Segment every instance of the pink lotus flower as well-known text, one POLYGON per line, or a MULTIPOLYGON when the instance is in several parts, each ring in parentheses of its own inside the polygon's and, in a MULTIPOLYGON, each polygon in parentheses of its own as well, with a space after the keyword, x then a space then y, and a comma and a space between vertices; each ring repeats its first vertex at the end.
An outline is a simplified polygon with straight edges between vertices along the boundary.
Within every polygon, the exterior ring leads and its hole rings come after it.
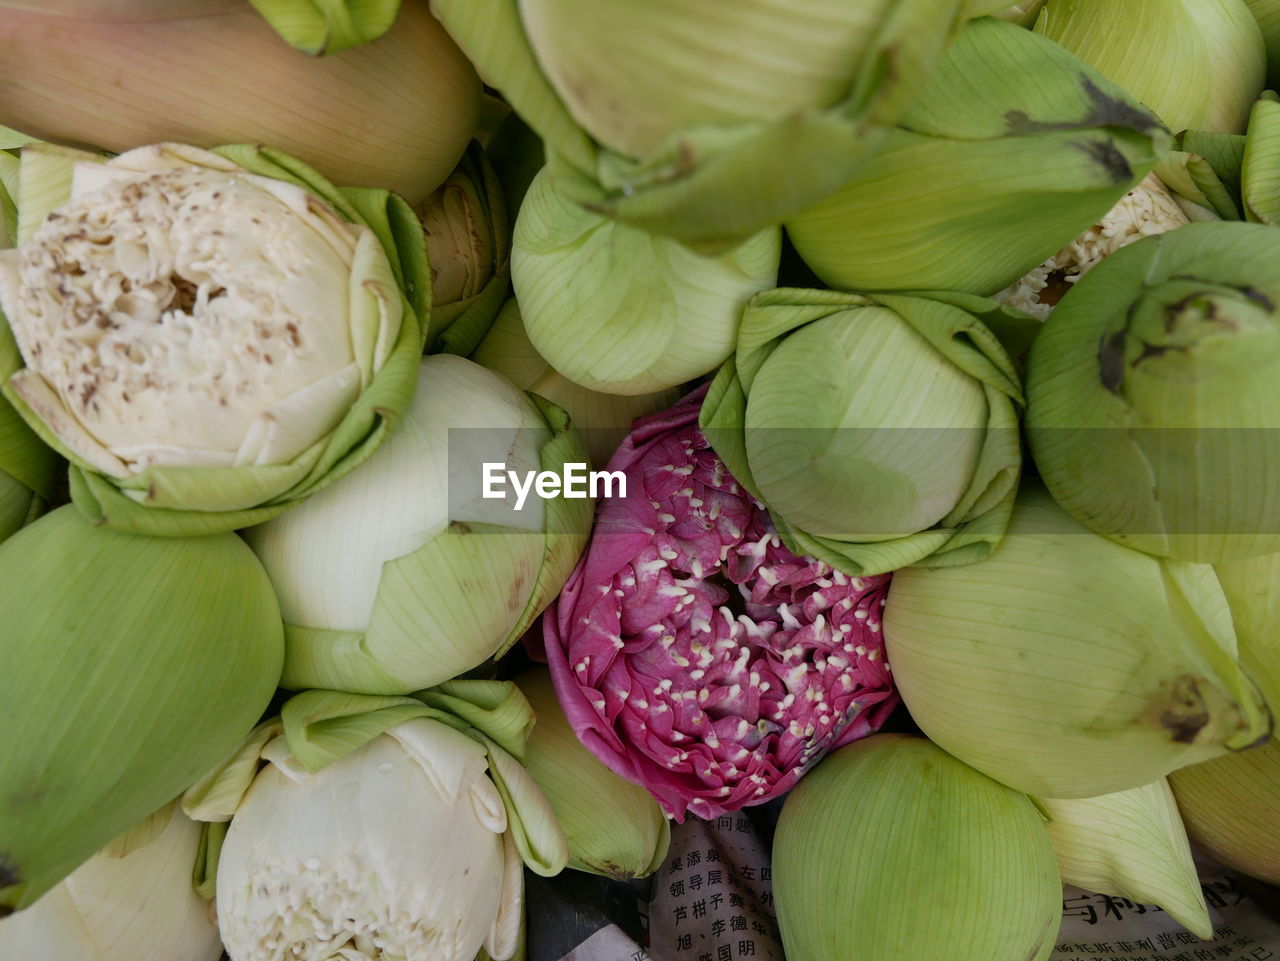
POLYGON ((689 813, 706 818, 770 800, 790 789, 804 772, 830 750, 876 731, 898 702, 883 649, 880 618, 890 576, 852 578, 808 557, 794 555, 781 544, 766 508, 736 483, 697 427, 704 387, 667 411, 641 420, 607 466, 627 476, 627 497, 601 501, 589 549, 542 622, 547 655, 558 696, 579 739, 614 772, 646 787, 678 822, 689 813))

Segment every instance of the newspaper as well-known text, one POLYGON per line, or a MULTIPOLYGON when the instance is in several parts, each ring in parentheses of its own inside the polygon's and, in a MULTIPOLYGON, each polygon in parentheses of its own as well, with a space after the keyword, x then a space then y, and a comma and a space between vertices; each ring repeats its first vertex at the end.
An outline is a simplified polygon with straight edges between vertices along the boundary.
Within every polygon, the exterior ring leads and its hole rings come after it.
MULTIPOLYGON (((612 915, 601 911, 601 922, 566 952, 549 953, 531 936, 529 961, 785 961, 775 918, 768 851, 772 840, 772 824, 765 818, 740 814, 704 821, 693 819, 673 828, 670 854, 652 881, 652 896, 646 916, 617 911, 616 897, 612 915)), ((1187 931, 1158 907, 1064 886, 1062 926, 1049 961, 1280 961, 1280 903, 1274 890, 1235 876, 1206 861, 1200 861, 1201 880, 1216 937, 1207 943, 1187 931)), ((531 927, 544 906, 532 895, 529 900, 531 927)), ((556 927, 544 917, 544 926, 556 927)))

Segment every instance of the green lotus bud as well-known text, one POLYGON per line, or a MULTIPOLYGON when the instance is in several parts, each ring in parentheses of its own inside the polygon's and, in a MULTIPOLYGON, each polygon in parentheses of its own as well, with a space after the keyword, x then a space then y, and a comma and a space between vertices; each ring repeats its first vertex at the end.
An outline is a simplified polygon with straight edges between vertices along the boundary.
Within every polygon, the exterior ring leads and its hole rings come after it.
POLYGON ((444 184, 415 209, 422 221, 432 279, 431 325, 433 342, 427 344, 428 351, 466 355, 474 349, 492 322, 507 295, 510 279, 510 226, 501 186, 484 150, 474 141, 463 159, 444 184))
POLYGON ((560 161, 556 174, 567 195, 600 213, 706 250, 725 250, 811 204, 846 182, 881 144, 889 127, 919 92, 970 5, 966 0, 803 0, 781 4, 774 0, 623 0, 594 4, 562 0, 432 0, 431 8, 488 83, 502 92, 560 161))
MULTIPOLYGON (((1220 862, 1272 884, 1280 884, 1280 781, 1280 742, 1273 738, 1262 746, 1174 772, 1170 780, 1190 836, 1220 862)), ((1280 716, 1280 589, 1280 553, 1217 566, 1217 570, 1239 635, 1241 663, 1267 698, 1274 715, 1280 716)))
POLYGON ((1149 553, 1188 560, 1215 562, 1280 550, 1280 489, 1270 479, 1280 474, 1280 399, 1274 387, 1280 360, 1280 231, 1251 224, 1205 222, 1142 240, 1112 255, 1080 281, 1060 304, 1033 345, 1029 360, 1027 430, 1035 462, 1050 491, 1069 513, 1094 531, 1149 553))
POLYGON ((589 498, 542 497, 529 493, 535 471, 563 474, 566 463, 586 463, 585 450, 562 410, 523 393, 495 373, 461 357, 439 354, 422 359, 411 405, 381 456, 297 509, 247 531, 246 538, 262 560, 278 594, 285 622, 286 657, 281 684, 292 690, 319 688, 378 694, 402 694, 437 685, 470 670, 511 647, 563 586, 586 542, 593 504, 589 498), (487 496, 487 464, 498 464, 530 481, 519 498, 505 484, 496 490, 507 498, 487 496))
POLYGON ((549 165, 534 179, 519 211, 513 244, 512 279, 530 341, 555 369, 575 382, 593 390, 616 394, 643 394, 674 387, 717 368, 733 350, 743 306, 752 294, 775 285, 781 253, 781 233, 775 228, 758 233, 730 253, 715 257, 702 256, 673 240, 613 222, 574 203, 556 188, 549 165))
POLYGON ((515 682, 538 716, 526 748, 525 766, 550 803, 569 841, 570 867, 621 880, 651 875, 665 858, 670 843, 670 825, 653 796, 642 787, 625 780, 610 770, 581 743, 568 723, 556 696, 549 671, 539 666, 516 677, 515 682))
POLYGON ((1040 319, 1046 319, 1060 300, 1083 275, 1116 250, 1142 238, 1171 230, 1189 223, 1189 218, 1155 175, 1149 175, 1144 181, 1130 190, 1104 217, 1040 266, 1035 268, 1014 284, 994 296, 995 300, 1024 311, 1040 319))
POLYGON ((239 536, 227 533, 198 538, 157 538, 124 534, 89 524, 69 505, 33 523, 0 545, 0 663, 0 703, 5 704, 5 749, 0 760, 0 914, 29 905, 101 847, 173 798, 229 753, 257 721, 277 687, 284 652, 280 614, 266 573, 239 536))
POLYGON ((1266 57, 1261 30, 1243 0, 1048 0, 1035 25, 1035 31, 1062 45, 1154 110, 1171 130, 1177 132, 1191 128, 1232 133, 1244 131, 1249 108, 1265 85, 1266 57))
POLYGON ((1155 781, 1177 768, 1251 746, 1269 733, 1271 720, 1263 698, 1240 670, 1228 604, 1210 566, 1154 558, 1093 534, 1070 517, 1037 485, 1024 484, 1002 543, 988 559, 965 567, 905 569, 894 574, 884 616, 886 654, 903 698, 920 728, 945 750, 997 780, 1039 797, 1080 798, 1123 791, 1155 781))
POLYGON ((700 426, 734 478, 768 507, 782 539, 795 554, 814 557, 854 575, 882 573, 911 563, 962 563, 985 555, 999 541, 1014 494, 1020 463, 1016 408, 1022 396, 1012 362, 983 320, 1005 317, 993 302, 965 295, 858 295, 829 291, 778 289, 755 297, 744 313, 736 356, 718 374, 703 405, 700 426))
POLYGON ((581 437, 591 461, 596 467, 603 467, 628 433, 634 419, 672 407, 681 397, 680 389, 670 389, 642 395, 613 395, 590 390, 575 383, 556 371, 534 348, 525 330, 517 301, 512 297, 504 305, 484 339, 471 355, 472 360, 504 376, 519 388, 545 398, 566 411, 581 437))
POLYGON ((1039 799, 1050 820, 1047 826, 1063 881, 1091 892, 1127 898, 1137 903, 1158 905, 1183 926, 1205 940, 1213 940, 1213 929, 1186 832, 1167 781, 1163 779, 1128 791, 1081 799, 1039 799))
POLYGON ((1280 743, 1272 740, 1262 746, 1220 759, 1184 768, 1171 775, 1170 780, 1190 837, 1220 863, 1271 884, 1280 884, 1280 834, 1275 827, 1280 820, 1280 743))
POLYGON ((989 295, 1005 287, 1088 228, 1152 169, 1169 144, 1168 134, 1146 108, 1068 52, 1030 32, 998 19, 972 21, 943 57, 933 79, 875 158, 839 189, 785 224, 799 255, 827 285, 848 290, 954 290, 989 295))
POLYGON ((949 961, 1044 961, 1052 951, 1061 916, 1061 888, 1052 849, 1041 816, 1030 799, 974 771, 923 738, 880 733, 833 752, 799 782, 784 804, 773 846, 773 879, 778 921, 788 961, 895 961, 945 958, 949 961))
POLYGON ((1244 0, 1260 27, 1265 44, 1268 67, 1268 85, 1274 88, 1280 85, 1280 0, 1244 0))

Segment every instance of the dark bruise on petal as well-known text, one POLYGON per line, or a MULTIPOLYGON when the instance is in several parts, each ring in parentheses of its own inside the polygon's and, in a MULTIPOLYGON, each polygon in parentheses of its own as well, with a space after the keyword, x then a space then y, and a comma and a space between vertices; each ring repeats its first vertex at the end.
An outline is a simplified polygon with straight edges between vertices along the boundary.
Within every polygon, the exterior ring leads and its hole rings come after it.
POLYGON ((1263 292, 1251 286, 1244 286, 1238 288, 1243 296, 1248 300, 1262 308, 1266 312, 1272 314, 1276 313, 1276 306, 1274 301, 1263 292))
POLYGON ((1172 740, 1178 743, 1192 744, 1201 730, 1210 722, 1209 712, 1203 697, 1200 692, 1197 678, 1190 675, 1182 675, 1174 683, 1170 693, 1168 706, 1160 713, 1160 723, 1170 734, 1172 740))
POLYGON ((1136 179, 1132 168, 1123 153, 1110 140, 1098 141, 1091 140, 1082 142, 1073 142, 1072 146, 1084 152, 1095 164, 1103 169, 1111 180, 1117 184, 1127 184, 1136 179))
POLYGON ((1126 334, 1123 329, 1102 340, 1098 350, 1099 374, 1102 385, 1109 391, 1118 395, 1124 379, 1124 359, 1126 334))
POLYGON ((1159 124, 1154 115, 1125 101, 1108 95, 1102 90, 1085 74, 1080 74, 1080 82, 1091 107, 1080 120, 1070 121, 1048 122, 1033 120, 1024 111, 1012 110, 1005 112, 1006 125, 1010 133, 1017 135, 1065 131, 1097 127, 1115 127, 1131 129, 1143 133, 1159 129, 1159 124))
MULTIPOLYGON (((9 854, 0 854, 0 889, 16 886, 23 882, 17 866, 9 854)), ((11 910, 0 904, 0 916, 11 910)))

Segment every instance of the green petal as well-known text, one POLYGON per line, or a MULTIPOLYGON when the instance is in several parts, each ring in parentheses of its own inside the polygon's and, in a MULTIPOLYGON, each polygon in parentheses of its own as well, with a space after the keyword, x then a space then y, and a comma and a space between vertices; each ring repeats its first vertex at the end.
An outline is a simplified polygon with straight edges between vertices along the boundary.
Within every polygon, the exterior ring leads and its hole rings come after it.
POLYGON ((12 871, 0 887, 0 905, 17 908, 30 903, 98 849, 168 801, 228 756, 261 715, 275 690, 283 651, 277 604, 264 570, 241 539, 231 534, 189 539, 137 537, 88 525, 72 507, 65 507, 35 522, 0 545, 0 579, 8 586, 0 600, 4 670, 0 678, 0 697, 11 712, 0 782, 0 843, 12 871))
POLYGON ((644 230, 669 236, 705 253, 722 252, 823 197, 849 179, 878 147, 892 122, 918 92, 958 23, 959 0, 903 0, 890 6, 868 33, 867 53, 850 71, 848 95, 832 107, 795 112, 778 121, 696 126, 680 132, 651 155, 637 160, 601 148, 576 124, 548 81, 526 38, 517 0, 432 0, 432 10, 490 84, 500 89, 562 164, 557 187, 586 207, 644 230))
POLYGON ((945 55, 930 84, 874 159, 856 176, 820 202, 787 221, 787 232, 803 259, 827 285, 848 290, 946 289, 991 296, 1040 264, 1097 220, 1151 170, 1170 142, 1153 115, 1064 50, 1036 35, 996 19, 971 22, 945 55))
POLYGON ((250 0, 257 10, 288 43, 308 54, 317 55, 333 53, 377 39, 393 25, 401 0, 250 0))

